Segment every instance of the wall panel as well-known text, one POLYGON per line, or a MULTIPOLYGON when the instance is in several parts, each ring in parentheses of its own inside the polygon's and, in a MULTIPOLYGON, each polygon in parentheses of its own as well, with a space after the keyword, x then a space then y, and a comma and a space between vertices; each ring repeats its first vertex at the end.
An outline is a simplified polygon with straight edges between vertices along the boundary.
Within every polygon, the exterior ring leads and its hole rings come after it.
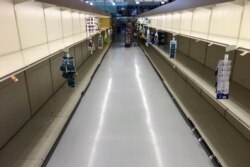
POLYGON ((162 15, 158 15, 157 18, 157 26, 160 27, 161 27, 162 23, 162 15))
POLYGON ((162 17, 161 25, 160 26, 165 29, 166 28, 165 24, 166 26, 166 22, 167 16, 163 14, 162 17))
POLYGON ((173 14, 172 27, 172 31, 178 33, 180 32, 180 26, 181 18, 181 14, 179 13, 175 13, 173 14))
POLYGON ((215 41, 228 44, 234 45, 238 44, 237 43, 240 27, 241 19, 243 10, 243 6, 235 2, 236 3, 227 3, 219 4, 214 7, 213 6, 212 12, 210 28, 209 35, 209 39, 215 41))
POLYGON ((240 53, 242 52, 238 52, 236 57, 235 60, 235 64, 233 74, 233 81, 234 81, 243 86, 246 88, 250 89, 250 77, 249 73, 250 69, 249 67, 250 63, 250 54, 248 54, 245 56, 240 56, 240 53))
POLYGON ((50 42, 56 40, 61 39, 63 38, 62 21, 61 11, 59 7, 49 7, 51 8, 46 8, 44 9, 46 22, 47 29, 48 41, 50 42))
POLYGON ((196 42, 195 40, 191 40, 190 43, 190 54, 189 52, 190 57, 191 57, 202 64, 206 63, 205 62, 206 55, 206 51, 207 43, 203 42, 196 42))
POLYGON ((63 59, 64 54, 62 53, 60 53, 56 55, 52 58, 51 57, 50 63, 51 61, 51 68, 52 78, 54 91, 55 91, 66 81, 62 76, 62 71, 60 71, 60 69, 63 59))
POLYGON ((51 77, 49 60, 47 60, 33 67, 26 71, 27 81, 30 99, 31 106, 32 112, 33 114, 38 111, 38 110, 48 99, 53 93, 52 82, 51 77))
POLYGON ((193 17, 192 26, 191 35, 196 37, 201 38, 207 39, 208 37, 209 27, 210 25, 211 9, 203 8, 198 8, 193 11, 193 17))
POLYGON ((19 39, 18 34, 15 17, 13 3, 12 5, 12 0, 1 0, 0 3, 0 20, 1 24, 0 29, 0 56, 6 54, 18 51, 20 50, 19 39))
POLYGON ((86 33, 86 18, 84 13, 81 13, 80 16, 80 25, 81 31, 82 33, 86 33))
POLYGON ((172 29, 172 25, 173 15, 171 14, 167 14, 166 19, 165 25, 167 29, 167 30, 171 30, 172 29))
POLYGON ((47 42, 47 37, 45 23, 43 5, 43 3, 37 2, 24 2, 26 3, 22 3, 15 5, 15 6, 17 17, 18 25, 21 41, 22 48, 25 49, 35 46, 43 44, 47 42))
POLYGON ((87 44, 88 46, 88 40, 87 40, 82 43, 82 47, 83 61, 85 61, 88 57, 88 49, 87 44))
POLYGON ((25 82, 24 74, 20 72, 20 74, 16 76, 18 77, 19 81, 15 83, 11 80, 4 80, 6 81, 0 83, 0 104, 1 108, 0 113, 0 147, 1 147, 8 141, 10 137, 14 135, 19 129, 30 117, 31 116, 30 111, 28 97, 27 90, 25 82))
POLYGON ((73 35, 73 31, 72 18, 71 10, 65 10, 67 11, 62 11, 62 18, 63 32, 63 36, 66 37, 71 36, 73 35))
POLYGON ((77 44, 79 45, 76 45, 74 49, 75 49, 75 53, 74 51, 75 55, 75 60, 77 69, 82 65, 83 61, 82 49, 81 44, 77 44))
POLYGON ((79 34, 81 32, 80 21, 80 17, 79 12, 73 12, 72 14, 73 28, 73 33, 75 34, 79 34))
POLYGON ((181 18, 180 29, 180 33, 187 35, 190 35, 190 33, 192 25, 192 19, 193 15, 192 11, 183 11, 181 14, 181 18))
POLYGON ((250 48, 250 31, 249 33, 250 27, 250 19, 249 21, 250 15, 250 1, 246 1, 244 8, 244 13, 242 21, 241 29, 239 39, 239 44, 238 42, 239 47, 248 48, 250 48))
POLYGON ((190 39, 182 36, 178 36, 177 38, 178 44, 178 48, 177 46, 178 51, 179 51, 181 52, 187 56, 189 55, 190 41, 190 39))

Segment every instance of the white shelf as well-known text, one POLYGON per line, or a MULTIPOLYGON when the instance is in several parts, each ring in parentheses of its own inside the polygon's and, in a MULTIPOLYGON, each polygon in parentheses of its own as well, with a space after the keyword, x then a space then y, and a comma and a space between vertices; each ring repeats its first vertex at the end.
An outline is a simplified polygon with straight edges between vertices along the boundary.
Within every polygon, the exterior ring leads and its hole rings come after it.
POLYGON ((0 27, 0 39, 1 37, 0 46, 1 46, 0 53, 0 82, 7 79, 12 75, 15 75, 48 58, 60 51, 66 48, 77 44, 98 33, 97 31, 90 34, 86 34, 86 24, 85 19, 87 14, 80 11, 68 9, 64 10, 63 8, 36 1, 26 1, 22 3, 15 3, 11 0, 4 0, 0 2, 0 20, 3 24, 0 27))
MULTIPOLYGON (((152 55, 148 55, 149 58, 163 78, 164 82, 186 115, 195 125, 208 145, 219 160, 223 166, 233 167, 236 166, 247 166, 250 162, 249 156, 250 152, 250 148, 249 141, 245 138, 236 130, 217 112, 218 108, 224 112, 228 109, 226 108, 221 108, 226 105, 220 103, 215 99, 213 86, 210 85, 201 78, 194 72, 192 70, 176 60, 169 59, 168 54, 163 51, 159 48, 157 46, 151 45, 166 61, 166 64, 162 63, 162 58, 157 59, 155 54, 149 50, 152 55), (180 74, 181 77, 177 77, 173 70, 180 74), (206 99, 201 98, 201 94, 205 98, 206 99), (191 87, 186 85, 191 85, 191 87), (212 107, 209 103, 213 105, 212 107), (206 100, 209 102, 208 104, 206 100), (214 100, 213 102, 210 100, 214 100), (193 87, 194 89, 190 88, 193 87)), ((143 46, 146 51, 147 53, 147 47, 143 46)), ((231 106, 226 106, 228 108, 231 106)), ((237 116, 241 117, 240 115, 237 116)))
POLYGON ((244 51, 250 51, 250 31, 249 33, 250 25, 249 21, 250 13, 250 1, 239 0, 241 1, 234 1, 225 3, 217 4, 213 6, 209 6, 186 10, 163 14, 163 17, 152 16, 148 18, 151 19, 151 23, 146 26, 165 31, 181 35, 199 39, 199 40, 224 46, 234 45, 236 48, 240 48, 244 51), (160 22, 166 24, 157 24, 160 22))
POLYGON ((77 102, 80 98, 82 93, 87 87, 96 68, 101 61, 109 46, 107 46, 96 56, 90 57, 78 71, 79 74, 77 78, 78 82, 78 86, 73 90, 69 91, 68 85, 64 84, 56 93, 41 109, 18 133, 0 152, 0 166, 11 166, 28 167, 41 166, 46 157, 56 141, 61 132, 74 109, 77 104, 77 102))

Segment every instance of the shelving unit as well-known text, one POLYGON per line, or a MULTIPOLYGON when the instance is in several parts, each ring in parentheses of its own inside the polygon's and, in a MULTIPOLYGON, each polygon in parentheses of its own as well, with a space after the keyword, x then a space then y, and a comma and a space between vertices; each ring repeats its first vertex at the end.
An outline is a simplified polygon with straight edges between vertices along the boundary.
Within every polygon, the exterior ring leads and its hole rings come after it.
MULTIPOLYGON (((148 16, 148 20, 152 20, 150 24, 144 25, 150 28, 167 32, 170 36, 175 35, 183 42, 190 44, 191 41, 194 47, 198 47, 198 45, 205 46, 199 49, 201 56, 205 50, 212 50, 217 47, 221 48, 217 51, 223 56, 228 48, 231 48, 230 52, 234 62, 233 71, 231 78, 232 83, 230 87, 231 91, 233 94, 229 100, 221 101, 216 100, 214 87, 215 81, 211 83, 211 76, 201 76, 198 71, 212 71, 208 73, 213 73, 216 67, 204 64, 204 61, 218 62, 218 60, 212 60, 214 56, 208 53, 202 60, 195 58, 191 58, 199 62, 196 66, 200 68, 193 69, 195 67, 188 66, 177 60, 168 60, 168 54, 155 46, 152 46, 166 58, 172 65, 176 67, 181 74, 186 77, 189 83, 195 87, 204 98, 208 101, 239 131, 250 141, 250 107, 246 101, 250 99, 249 91, 250 85, 250 79, 245 73, 250 70, 246 64, 248 62, 250 53, 250 37, 249 33, 250 25, 247 19, 250 15, 250 1, 246 0, 240 0, 208 6, 201 7, 163 14, 162 15, 148 16), (184 41, 181 39, 187 39, 184 41)), ((185 51, 179 51, 190 57, 191 53, 185 51)), ((213 54, 217 54, 214 49, 213 54)))
POLYGON ((9 76, 15 75, 55 55, 62 50, 77 44, 98 33, 98 30, 91 33, 86 33, 86 18, 91 16, 109 18, 109 16, 89 13, 74 9, 52 5, 36 1, 21 1, 17 3, 14 3, 10 0, 5 0, 0 2, 0 19, 4 21, 3 24, 0 28, 0 35, 1 39, 0 45, 2 46, 0 52, 0 82, 1 82, 11 77, 9 76))
POLYGON ((250 14, 250 0, 239 0, 225 3, 215 4, 215 5, 192 8, 175 12, 165 13, 158 15, 152 16, 150 15, 142 17, 151 20, 151 24, 147 24, 146 26, 153 28, 188 37, 197 39, 197 41, 203 41, 208 42, 212 44, 227 46, 235 46, 235 49, 240 48, 241 51, 245 52, 249 52, 250 46, 250 36, 248 31, 250 28, 247 18, 249 18, 250 14))
POLYGON ((133 32, 132 27, 131 23, 127 23, 125 31, 125 47, 130 47, 132 43, 132 30, 133 32))
MULTIPOLYGON (((250 162, 248 156, 250 154, 249 135, 249 124, 250 117, 249 106, 241 106, 247 103, 247 99, 250 99, 249 94, 243 92, 242 88, 236 84, 233 85, 233 96, 237 91, 237 96, 241 95, 241 98, 237 97, 232 97, 232 99, 225 101, 220 101, 216 100, 214 85, 210 78, 213 77, 213 70, 205 65, 198 61, 198 57, 194 57, 196 53, 192 51, 191 56, 184 53, 190 52, 188 45, 182 41, 187 41, 190 39, 182 39, 185 37, 180 37, 178 46, 179 48, 177 56, 175 60, 169 58, 168 51, 164 50, 161 47, 150 44, 149 48, 144 45, 146 39, 142 39, 141 45, 144 51, 162 78, 164 83, 172 94, 174 99, 176 100, 187 117, 194 123, 195 127, 199 132, 214 154, 222 165, 231 167, 238 166, 242 166, 247 167, 250 162), (242 103, 244 99, 246 103, 242 103)), ((197 48, 197 43, 193 39, 192 43, 196 44, 191 50, 200 50, 201 45, 197 48)), ((230 54, 230 58, 232 59, 233 54, 230 54)), ((198 54, 202 56, 203 52, 198 54)))

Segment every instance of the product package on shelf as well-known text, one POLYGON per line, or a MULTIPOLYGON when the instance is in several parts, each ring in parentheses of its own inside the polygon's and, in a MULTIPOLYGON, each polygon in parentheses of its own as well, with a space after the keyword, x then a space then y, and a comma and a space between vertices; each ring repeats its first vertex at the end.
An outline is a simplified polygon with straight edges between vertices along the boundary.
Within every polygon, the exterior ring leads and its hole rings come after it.
POLYGON ((87 22, 86 26, 88 26, 86 28, 88 33, 89 33, 100 30, 100 22, 99 18, 94 17, 90 17, 86 19, 86 24, 87 22))
POLYGON ((173 37, 173 38, 170 42, 170 48, 169 53, 170 51, 169 56, 171 59, 175 59, 176 58, 177 44, 177 40, 176 42, 175 37, 173 37))
POLYGON ((144 45, 149 46, 147 45, 151 43, 151 38, 150 29, 148 28, 146 32, 146 44, 144 45))
POLYGON ((103 36, 100 34, 99 33, 98 40, 98 49, 103 49, 103 36))
POLYGON ((157 45, 158 45, 159 41, 159 38, 157 30, 154 35, 154 44, 157 45))
POLYGON ((158 32, 158 37, 159 35, 158 39, 159 37, 159 43, 157 44, 161 45, 165 45, 166 43, 166 36, 164 32, 158 32))
POLYGON ((109 42, 108 38, 108 34, 107 31, 105 31, 104 36, 104 43, 106 46, 109 42))
POLYGON ((216 75, 217 76, 216 81, 216 98, 219 99, 229 99, 229 95, 230 77, 231 71, 232 61, 228 59, 230 55, 226 54, 224 60, 219 60, 219 62, 217 66, 216 75))
POLYGON ((132 24, 130 23, 128 23, 125 30, 125 47, 130 47, 132 43, 132 24))
POLYGON ((63 72, 62 77, 66 79, 67 79, 68 83, 69 88, 70 87, 74 87, 72 88, 76 87, 76 83, 75 79, 76 75, 76 69, 74 63, 74 57, 70 56, 68 53, 63 57, 63 61, 61 66, 60 69, 63 72))
POLYGON ((91 55, 93 55, 93 53, 95 50, 95 45, 92 39, 93 38, 90 38, 88 44, 88 50, 89 50, 91 55))

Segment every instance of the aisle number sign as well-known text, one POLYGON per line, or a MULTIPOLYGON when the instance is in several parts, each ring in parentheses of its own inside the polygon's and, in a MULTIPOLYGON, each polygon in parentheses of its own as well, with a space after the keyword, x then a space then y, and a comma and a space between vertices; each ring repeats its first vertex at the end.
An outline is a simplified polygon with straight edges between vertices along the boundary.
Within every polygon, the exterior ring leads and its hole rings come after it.
POLYGON ((219 62, 217 66, 217 70, 216 73, 217 77, 216 88, 216 95, 217 99, 228 99, 229 97, 229 88, 230 82, 229 82, 231 71, 231 67, 232 61, 227 59, 230 57, 228 56, 230 55, 226 54, 224 60, 219 60, 219 62))

